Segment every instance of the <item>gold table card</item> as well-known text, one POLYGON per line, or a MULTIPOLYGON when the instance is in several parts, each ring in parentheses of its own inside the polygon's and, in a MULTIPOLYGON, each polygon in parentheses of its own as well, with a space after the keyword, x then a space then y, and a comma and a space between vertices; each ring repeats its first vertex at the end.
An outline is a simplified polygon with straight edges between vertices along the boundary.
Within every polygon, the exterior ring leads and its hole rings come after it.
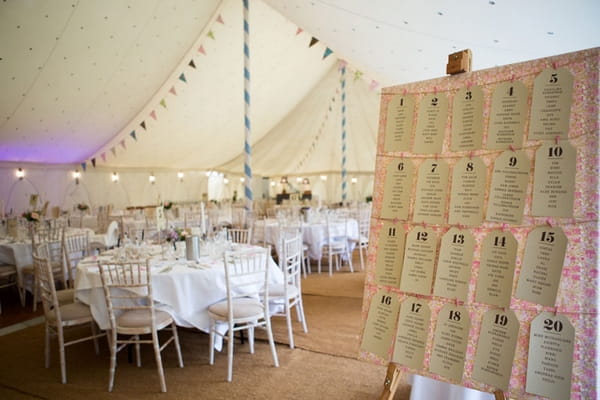
POLYGON ((535 78, 533 89, 529 133, 528 140, 553 140, 557 137, 564 139, 568 138, 572 99, 573 83, 573 76, 566 68, 555 69, 551 68, 543 71, 535 78))
POLYGON ((385 221, 382 226, 379 235, 377 257, 375 275, 375 282, 379 285, 385 285, 399 288, 402 269, 402 261, 404 257, 405 232, 401 224, 396 224, 392 222, 385 221))
POLYGON ((518 337, 520 324, 513 311, 509 309, 505 311, 495 309, 491 309, 485 313, 482 323, 474 363, 472 374, 472 378, 508 392, 514 357, 518 337))
POLYGON ((399 309, 399 302, 395 294, 383 289, 379 289, 375 295, 371 298, 371 302, 361 345, 361 349, 371 352, 385 359, 389 358, 389 350, 394 338, 395 330, 399 309))
POLYGON ((395 343, 392 361, 396 363, 404 365, 414 369, 421 369, 423 366, 424 355, 428 337, 428 333, 431 315, 430 309, 426 301, 413 297, 408 297, 401 303, 395 343))
POLYGON ((400 284, 400 290, 410 293, 426 295, 431 294, 431 290, 435 264, 438 239, 434 229, 416 226, 407 234, 406 241, 406 246, 404 254, 404 259, 400 284))
POLYGON ((436 274, 433 292, 435 296, 445 297, 451 299, 467 300, 470 277, 475 244, 475 240, 470 231, 453 227, 446 232, 442 237, 436 274))
POLYGON ((413 118, 415 107, 415 97, 412 95, 398 95, 393 96, 388 105, 384 143, 384 152, 396 152, 409 151, 411 143, 413 126, 413 118))
POLYGON ((544 142, 535 153, 535 160, 534 183, 532 205, 532 215, 537 216, 562 217, 572 217, 575 187, 576 167, 576 149, 566 140, 557 142, 544 142))
POLYGON ((444 221, 444 216, 446 207, 448 184, 449 168, 447 163, 443 160, 428 159, 423 161, 418 171, 417 185, 416 185, 413 221, 417 223, 442 224, 444 221))
POLYGON ((530 162, 524 150, 517 150, 515 151, 505 151, 495 160, 489 192, 489 197, 486 218, 489 221, 504 222, 514 224, 520 224, 522 220, 529 178, 530 162))
POLYGON ((515 297, 546 306, 555 306, 556 298, 562 272, 568 239, 560 227, 540 226, 531 231, 528 235, 520 273, 516 290, 515 297))
POLYGON ((486 148, 503 150, 508 149, 512 146, 518 148, 522 147, 527 109, 528 91, 524 84, 518 81, 510 82, 501 82, 494 90, 492 97, 488 132, 486 148))
POLYGON ((478 86, 464 88, 459 90, 454 97, 453 102, 452 123, 450 151, 464 151, 477 150, 482 148, 483 132, 483 112, 484 98, 482 89, 478 86))
POLYGON ((415 132, 415 141, 413 147, 413 152, 419 154, 433 154, 442 152, 445 128, 448 115, 448 100, 445 94, 437 94, 433 93, 424 96, 420 102, 416 127, 415 132))
POLYGON ((570 399, 574 342, 574 328, 566 316, 547 312, 542 312, 532 320, 529 341, 529 346, 526 381, 526 392, 543 396, 557 400, 570 399))
POLYGON ((408 219, 410 200, 412 194, 413 178, 413 174, 414 168, 412 163, 409 159, 395 158, 387 165, 384 186, 384 193, 382 201, 381 216, 382 218, 406 220, 408 219))
POLYGON ((509 307, 511 299, 512 289, 518 244, 514 236, 509 231, 493 230, 487 234, 483 241, 481 250, 479 274, 477 278, 475 301, 500 307, 509 307))
POLYGON ((486 188, 487 168, 481 158, 477 157, 460 159, 453 168, 448 223, 452 225, 459 224, 469 226, 478 226, 482 224, 484 213, 484 204, 486 188))
POLYGON ((470 326, 470 319, 466 307, 458 305, 446 304, 439 312, 435 329, 431 356, 429 370, 434 373, 441 375, 455 381, 460 382, 462 378, 466 351, 470 326))

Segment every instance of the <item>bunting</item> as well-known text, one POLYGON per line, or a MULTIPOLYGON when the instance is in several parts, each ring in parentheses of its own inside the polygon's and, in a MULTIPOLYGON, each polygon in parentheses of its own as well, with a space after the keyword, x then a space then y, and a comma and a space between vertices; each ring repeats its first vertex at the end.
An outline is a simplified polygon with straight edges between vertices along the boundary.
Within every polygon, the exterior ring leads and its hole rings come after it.
POLYGON ((355 70, 354 76, 354 80, 355 82, 360 79, 362 78, 363 74, 362 72, 357 70, 356 72, 355 70))
POLYGON ((94 169, 96 166, 96 158, 92 158, 91 161, 91 163, 94 169))
POLYGON ((192 67, 192 68, 196 69, 196 66, 193 59, 192 58, 188 64, 188 66, 192 67))
POLYGON ((324 59, 333 53, 333 52, 328 46, 324 52, 322 59, 324 59))
POLYGON ((187 83, 186 77, 185 77, 184 73, 181 73, 179 77, 179 81, 180 80, 184 82, 187 83))
POLYGON ((157 118, 155 110, 152 110, 149 115, 155 120, 157 120, 157 118))
POLYGON ((313 46, 317 43, 318 43, 319 39, 318 39, 314 37, 312 37, 310 41, 309 48, 313 46))
POLYGON ((131 137, 136 141, 137 141, 136 133, 135 131, 131 131, 130 134, 131 137))
POLYGON ((221 15, 219 14, 216 20, 218 22, 222 24, 224 24, 224 22, 221 15))
POLYGON ((298 27, 296 32, 296 36, 303 32, 303 29, 299 27, 298 27))
POLYGON ((209 30, 209 33, 208 31, 207 36, 214 40, 215 40, 215 38, 214 34, 212 30, 209 30))
POLYGON ((124 148, 122 149, 126 149, 126 144, 125 139, 122 139, 120 142, 120 145, 124 148))
POLYGON ((116 149, 113 145, 110 150, 114 157, 116 157, 116 149))
POLYGON ((102 152, 101 157, 103 162, 106 163, 106 152, 102 152))
POLYGON ((169 91, 172 94, 176 96, 177 94, 176 90, 174 86, 172 86, 169 91))
POLYGON ((377 81, 373 80, 371 80, 371 82, 369 86, 370 91, 371 90, 375 90, 379 85, 379 83, 377 81))
POLYGON ((86 172, 87 165, 86 162, 83 162, 80 164, 83 171, 86 172))
POLYGON ((206 55, 206 53, 203 45, 202 45, 198 48, 198 52, 202 53, 202 54, 206 55))
POLYGON ((160 103, 159 103, 162 107, 167 108, 166 104, 165 99, 161 99, 160 103))
POLYGON ((145 121, 142 121, 140 124, 141 127, 145 130, 147 130, 145 121))

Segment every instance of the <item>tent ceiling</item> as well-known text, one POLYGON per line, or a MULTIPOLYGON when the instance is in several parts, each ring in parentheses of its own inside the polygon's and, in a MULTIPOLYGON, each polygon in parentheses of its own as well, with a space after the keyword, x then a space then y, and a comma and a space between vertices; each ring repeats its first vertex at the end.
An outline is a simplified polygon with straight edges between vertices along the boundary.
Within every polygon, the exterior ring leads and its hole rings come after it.
MULTIPOLYGON (((241 173, 243 143, 242 0, 102 0, 33 0, 0 2, 0 86, 0 161, 52 163, 88 163, 93 159, 98 167, 205 169, 214 168, 241 173)), ((250 25, 253 168, 256 174, 270 175, 340 170, 339 58, 348 61, 348 169, 355 171, 373 171, 380 86, 444 76, 447 54, 466 48, 473 49, 475 70, 597 46, 600 42, 600 2, 593 0, 560 1, 472 0, 450 3, 440 0, 421 2, 394 0, 313 0, 250 0, 250 25), (312 37, 320 39, 316 45, 309 46, 312 37), (327 47, 334 52, 323 58, 327 47)))

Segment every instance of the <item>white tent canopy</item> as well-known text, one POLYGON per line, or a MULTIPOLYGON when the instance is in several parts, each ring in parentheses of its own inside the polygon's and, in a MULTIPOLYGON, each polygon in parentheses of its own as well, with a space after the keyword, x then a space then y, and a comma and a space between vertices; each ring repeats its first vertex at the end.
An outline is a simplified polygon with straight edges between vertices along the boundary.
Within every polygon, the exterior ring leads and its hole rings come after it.
MULTIPOLYGON (((12 183, 14 166, 59 164, 69 171, 84 164, 89 171, 135 171, 141 175, 160 170, 217 171, 242 175, 244 134, 242 0, 102 0, 33 0, 0 2, 0 80, 3 91, 0 101, 0 161, 5 168, 0 173, 0 182, 12 183)), ((366 2, 358 0, 250 0, 251 141, 253 173, 259 176, 340 174, 341 162, 340 62, 347 65, 347 170, 357 176, 373 173, 380 87, 443 76, 448 54, 466 48, 472 49, 475 70, 598 46, 600 41, 600 2, 592 0, 562 1, 471 0, 451 3, 439 0, 425 2, 386 0, 366 2)))

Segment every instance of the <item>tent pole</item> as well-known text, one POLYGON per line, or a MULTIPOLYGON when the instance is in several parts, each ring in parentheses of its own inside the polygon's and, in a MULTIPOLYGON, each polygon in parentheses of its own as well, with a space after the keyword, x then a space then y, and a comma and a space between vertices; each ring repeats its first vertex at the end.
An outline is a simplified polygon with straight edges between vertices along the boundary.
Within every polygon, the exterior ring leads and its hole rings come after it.
POLYGON ((248 21, 249 11, 249 0, 243 0, 244 34, 244 113, 245 137, 244 149, 245 159, 244 163, 245 191, 246 207, 247 211, 252 212, 253 208, 252 180, 251 159, 251 154, 250 137, 251 133, 250 114, 250 62, 249 39, 249 25, 248 21))
POLYGON ((346 96, 346 92, 345 88, 346 84, 346 62, 342 60, 340 62, 340 69, 341 77, 340 81, 341 87, 341 134, 342 132, 341 141, 342 158, 341 163, 341 181, 342 203, 346 203, 347 199, 347 181, 346 158, 346 106, 345 102, 346 96))

